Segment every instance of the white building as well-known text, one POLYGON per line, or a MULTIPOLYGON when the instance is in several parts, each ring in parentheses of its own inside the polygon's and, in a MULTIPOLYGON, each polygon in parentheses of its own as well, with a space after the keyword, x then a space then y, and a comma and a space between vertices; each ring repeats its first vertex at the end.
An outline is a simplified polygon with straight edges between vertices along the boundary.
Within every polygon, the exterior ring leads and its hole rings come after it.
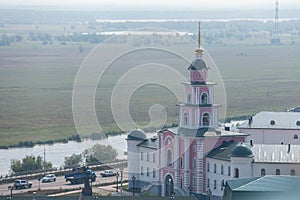
POLYGON ((246 138, 246 142, 257 144, 300 144, 300 112, 260 112, 248 120, 241 124, 238 128, 241 133, 246 133, 250 135, 246 138))
POLYGON ((300 145, 280 145, 260 144, 256 144, 252 146, 232 141, 228 142, 225 142, 220 146, 209 152, 206 156, 206 161, 207 167, 206 176, 207 186, 213 196, 217 196, 221 197, 223 194, 224 187, 227 180, 242 178, 257 177, 267 175, 300 175, 300 145))
POLYGON ((145 132, 139 129, 134 129, 128 133, 127 139, 128 161, 128 170, 129 188, 142 188, 151 184, 152 188, 152 193, 160 194, 158 183, 158 167, 157 169, 158 164, 157 137, 147 138, 145 132))

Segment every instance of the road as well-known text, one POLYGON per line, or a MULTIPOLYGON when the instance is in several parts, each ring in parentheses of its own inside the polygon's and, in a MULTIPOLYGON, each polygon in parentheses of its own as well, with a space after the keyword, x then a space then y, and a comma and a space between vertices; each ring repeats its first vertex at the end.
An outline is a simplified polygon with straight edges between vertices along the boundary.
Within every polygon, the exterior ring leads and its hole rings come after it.
MULTIPOLYGON (((40 182, 37 180, 29 180, 32 184, 32 188, 28 189, 24 189, 12 190, 13 194, 22 193, 26 193, 30 190, 31 191, 36 191, 40 187, 41 190, 45 190, 62 189, 69 189, 83 187, 83 184, 69 184, 71 183, 65 181, 64 176, 59 176, 57 177, 56 178, 56 182, 44 183, 40 182)), ((91 184, 97 184, 106 183, 116 181, 116 176, 110 177, 101 177, 100 172, 102 171, 95 171, 95 172, 97 176, 96 181, 91 184)), ((8 187, 13 185, 13 183, 9 183, 7 184, 1 184, 0 187, 0 195, 9 195, 10 193, 10 189, 9 191, 8 187)), ((126 169, 123 174, 123 180, 127 180, 127 174, 126 169)), ((120 182, 120 178, 119 176, 119 180, 120 182)))

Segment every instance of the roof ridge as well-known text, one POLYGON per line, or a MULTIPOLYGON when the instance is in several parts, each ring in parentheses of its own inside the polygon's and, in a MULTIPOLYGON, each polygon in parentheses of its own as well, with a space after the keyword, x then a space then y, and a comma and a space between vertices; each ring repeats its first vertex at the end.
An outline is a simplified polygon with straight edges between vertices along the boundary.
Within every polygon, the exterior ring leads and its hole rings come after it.
POLYGON ((234 188, 236 189, 240 189, 241 188, 242 190, 242 188, 252 184, 255 182, 256 182, 264 178, 266 176, 261 176, 263 177, 252 177, 257 179, 253 180, 251 180, 251 181, 243 185, 238 187, 238 188, 234 188))

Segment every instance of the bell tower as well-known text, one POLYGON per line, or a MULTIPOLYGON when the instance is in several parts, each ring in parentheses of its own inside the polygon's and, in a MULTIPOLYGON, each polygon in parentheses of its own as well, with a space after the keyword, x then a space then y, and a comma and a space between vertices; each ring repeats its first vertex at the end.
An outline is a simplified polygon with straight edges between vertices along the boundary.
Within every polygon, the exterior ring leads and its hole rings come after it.
POLYGON ((184 83, 184 101, 181 105, 180 103, 179 126, 180 128, 195 129, 203 128, 203 127, 207 128, 209 127, 214 128, 218 127, 218 105, 214 104, 214 83, 208 81, 208 68, 204 59, 203 60, 204 51, 201 47, 201 42, 200 23, 199 21, 198 32, 198 45, 195 51, 195 59, 191 63, 188 69, 190 72, 190 82, 184 83))

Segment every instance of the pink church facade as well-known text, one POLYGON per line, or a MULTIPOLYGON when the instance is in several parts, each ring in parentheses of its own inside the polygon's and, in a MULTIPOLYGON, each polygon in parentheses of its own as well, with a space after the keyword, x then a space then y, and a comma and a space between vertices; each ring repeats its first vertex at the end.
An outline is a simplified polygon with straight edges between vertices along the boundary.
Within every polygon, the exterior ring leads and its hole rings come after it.
POLYGON ((179 127, 168 129, 164 129, 158 132, 158 155, 159 159, 158 166, 159 171, 158 181, 161 186, 161 195, 166 196, 177 195, 181 196, 193 195, 200 198, 208 192, 207 188, 205 155, 213 149, 221 145, 225 141, 233 140, 237 142, 243 142, 246 135, 241 133, 234 133, 218 129, 218 111, 220 105, 214 104, 214 83, 208 81, 208 69, 202 56, 204 51, 199 46, 195 51, 195 59, 188 68, 190 72, 190 82, 184 84, 184 102, 179 105, 179 127))

